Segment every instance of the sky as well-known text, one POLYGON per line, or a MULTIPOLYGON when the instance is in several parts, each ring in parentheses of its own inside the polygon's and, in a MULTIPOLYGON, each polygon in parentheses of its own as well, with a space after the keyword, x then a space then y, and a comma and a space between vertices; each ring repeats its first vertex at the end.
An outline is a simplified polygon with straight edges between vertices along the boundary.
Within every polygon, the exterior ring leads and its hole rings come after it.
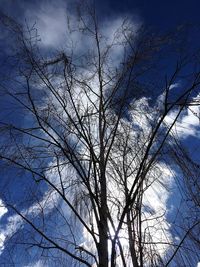
POLYGON ((114 13, 130 13, 140 17, 146 25, 150 25, 154 27, 167 29, 178 24, 187 23, 199 23, 199 15, 198 11, 199 5, 199 1, 195 0, 189 1, 185 0, 181 1, 176 0, 174 1, 171 0, 167 1, 151 0, 153 1, 143 0, 138 0, 134 1, 128 0, 124 2, 122 1, 104 1, 104 0, 98 3, 108 14, 113 12, 114 13))
MULTIPOLYGON (((144 0, 138 0, 110 1, 102 0, 96 2, 97 11, 105 32, 108 36, 112 33, 112 29, 121 23, 121 19, 125 16, 131 17, 135 28, 142 24, 148 27, 155 29, 156 32, 171 31, 178 25, 186 24, 199 25, 200 20, 199 16, 200 4, 198 0, 185 1, 176 0, 172 1, 144 0)), ((68 1, 60 0, 56 2, 44 0, 37 1, 9 0, 2 0, 0 3, 0 10, 23 24, 36 22, 36 26, 41 40, 40 46, 45 55, 51 54, 55 49, 62 50, 64 46, 67 36, 65 27, 66 19, 65 14, 71 10, 73 1, 68 1)), ((20 267, 43 267, 60 266, 55 263, 51 266, 41 260, 37 261, 37 251, 30 252, 30 257, 24 258, 19 248, 13 248, 11 243, 7 250, 5 239, 6 236, 12 237, 14 244, 15 238, 15 234, 17 231, 22 238, 28 229, 17 215, 8 213, 6 208, 1 207, 0 212, 0 264, 12 264, 12 261, 18 261, 20 267), (11 258, 10 253, 11 250, 15 251, 11 258)), ((200 143, 199 120, 194 114, 199 112, 198 107, 193 107, 189 110, 186 110, 176 125, 176 130, 182 142, 186 147, 193 159, 199 164, 200 143)), ((165 218, 171 220, 177 215, 177 205, 183 205, 186 211, 191 207, 181 203, 181 197, 177 192, 177 184, 173 183, 170 175, 166 169, 167 178, 166 182, 172 186, 172 194, 168 195, 159 185, 151 190, 156 192, 151 199, 147 196, 146 202, 150 208, 152 201, 158 204, 154 209, 163 210, 166 206, 169 211, 165 218), (163 203, 158 203, 161 198, 163 203)), ((2 169, 1 176, 0 188, 6 189, 13 201, 20 204, 21 195, 25 196, 31 183, 31 179, 15 169, 14 167, 10 167, 9 171, 2 169), (15 183, 12 182, 12 175, 16 175, 15 183)), ((9 103, 1 100, 1 110, 7 108, 9 112, 2 111, 0 117, 2 121, 6 115, 8 121, 25 125, 31 123, 27 117, 22 115, 9 103)), ((10 51, 6 32, 2 31, 0 38, 0 48, 1 46, 0 61, 2 62, 10 51)), ((29 215, 34 210, 36 215, 40 213, 27 196, 27 203, 23 203, 23 207, 29 215)), ((75 40, 77 40, 77 50, 80 54, 83 48, 90 45, 86 39, 80 41, 78 36, 74 35, 75 40)), ((41 204, 47 202, 46 188, 42 186, 37 192, 40 197, 41 204)), ((48 206, 48 215, 50 219, 55 220, 51 207, 48 206)), ((179 83, 173 85, 172 92, 183 85, 181 80, 179 83)), ((168 230, 168 238, 178 238, 176 233, 170 233, 168 230)), ((170 123, 175 114, 172 113, 167 119, 166 123, 170 123)), ((200 42, 200 38, 195 35, 194 46, 200 42)), ((52 194, 52 198, 57 204, 59 201, 56 195, 52 194)), ((117 65, 117 60, 120 50, 114 55, 117 65)), ((178 177, 179 173, 177 169, 173 169, 175 172, 174 176, 178 177)), ((4 202, 4 197, 0 195, 0 204, 4 202)), ((162 226, 169 230, 169 224, 162 226)), ((81 236, 81 230, 76 234, 81 236)), ((12 71, 11 67, 6 71, 12 71)), ((59 216, 56 220, 62 220, 59 216)), ((156 93, 158 97, 161 92, 156 93)), ((68 258, 67 263, 71 264, 68 258)), ((4 138, 1 142, 5 142, 4 138)))
MULTIPOLYGON (((123 1, 101 0, 103 1, 97 1, 96 5, 100 13, 102 10, 102 18, 112 15, 130 14, 138 17, 147 25, 162 29, 163 28, 167 29, 173 26, 184 23, 199 23, 199 11, 200 4, 198 0, 193 0, 189 1, 185 0, 180 1, 178 0, 173 1, 171 0, 167 1, 151 0, 153 1, 143 0, 137 0, 133 1, 129 0, 123 1)), ((1 0, 1 9, 12 15, 17 16, 21 15, 23 17, 28 10, 30 12, 39 11, 42 4, 50 4, 51 6, 53 1, 44 0, 42 1, 30 1, 21 0, 23 1, 13 0, 8 1, 6 0, 1 0)), ((56 7, 63 6, 64 1, 58 1, 54 6, 56 7)))

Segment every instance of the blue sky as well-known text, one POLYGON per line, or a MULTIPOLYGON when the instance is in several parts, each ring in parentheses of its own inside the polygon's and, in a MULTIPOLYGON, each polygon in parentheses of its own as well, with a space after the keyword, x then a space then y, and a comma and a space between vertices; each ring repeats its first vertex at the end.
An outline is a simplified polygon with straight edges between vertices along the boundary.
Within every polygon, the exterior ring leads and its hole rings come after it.
MULTIPOLYGON (((103 10, 102 17, 105 16, 121 14, 130 14, 139 17, 146 25, 150 25, 159 28, 168 28, 175 25, 185 23, 199 23, 199 11, 200 4, 198 0, 193 0, 189 1, 185 0, 181 1, 177 0, 173 1, 171 0, 167 1, 151 0, 153 1, 143 0, 137 0, 133 1, 129 0, 124 1, 113 1, 111 0, 107 1, 103 0, 101 1, 97 1, 96 5, 99 11, 103 10)), ((23 16, 28 9, 31 13, 31 9, 34 10, 40 9, 40 4, 44 3, 48 4, 53 1, 27 1, 23 0, 21 1, 13 0, 9 1, 3 0, 1 2, 1 9, 5 11, 9 14, 17 16, 23 16)), ((62 6, 65 1, 59 1, 53 5, 56 6, 62 6)))
MULTIPOLYGON (((142 0, 109 1, 101 0, 96 3, 97 10, 102 24, 110 30, 118 23, 119 19, 125 16, 131 16, 135 25, 143 24, 153 29, 157 32, 170 31, 178 25, 185 24, 199 25, 200 20, 199 16, 200 4, 198 0, 185 1, 175 0, 174 1, 142 0)), ((8 15, 13 17, 21 23, 25 23, 25 21, 32 23, 36 22, 36 26, 41 39, 40 47, 44 55, 49 55, 56 49, 63 49, 66 38, 66 32, 63 26, 66 22, 65 13, 72 9, 72 1, 38 1, 2 0, 0 3, 0 9, 8 15)), ((51 267, 61 266, 56 257, 56 262, 45 262, 38 258, 39 253, 36 248, 29 250, 25 255, 23 246, 15 247, 15 238, 23 240, 24 236, 33 235, 28 225, 22 223, 13 213, 9 213, 3 208, 0 214, 0 237, 3 241, 5 233, 9 236, 11 242, 2 242, 2 251, 0 255, 0 266, 14 266, 12 262, 18 262, 17 266, 24 267, 51 267), (14 222, 17 226, 12 233, 10 225, 14 222)), ((3 192, 7 192, 7 197, 12 199, 13 203, 17 203, 27 210, 30 207, 34 208, 31 198, 37 194, 38 199, 46 201, 45 196, 46 188, 44 184, 37 186, 32 182, 31 177, 22 171, 12 167, 3 169, 2 168, 0 186, 3 192), (31 196, 28 190, 31 188, 31 196)), ((200 135, 199 120, 194 115, 199 109, 193 106, 192 110, 185 111, 177 124, 176 130, 180 138, 180 142, 185 145, 187 151, 193 158, 197 164, 200 164, 199 157, 200 135)), ((181 181, 179 185, 175 182, 167 181, 170 185, 172 193, 163 198, 163 205, 167 206, 168 213, 165 218, 171 221, 174 217, 179 216, 178 220, 186 221, 185 216, 185 211, 190 210, 193 204, 181 200, 185 198, 178 193, 177 186, 183 186, 181 181), (180 206, 184 209, 184 213, 176 215, 180 206)), ((4 95, 1 102, 1 112, 0 119, 6 122, 19 124, 24 126, 33 122, 29 117, 22 114, 4 95)), ((50 207, 47 215, 49 220, 47 232, 51 232, 53 223, 56 219, 59 225, 54 234, 59 234, 63 235, 62 228, 62 216, 54 213, 50 207)), ((8 38, 6 31, 2 31, 2 35, 0 38, 0 46, 1 48, 0 59, 1 63, 9 52, 9 42, 14 37, 8 38)), ((200 39, 195 31, 192 36, 194 39, 188 38, 188 44, 193 43, 194 47, 200 43, 200 39)), ((175 181, 179 181, 179 176, 182 175, 176 167, 172 166, 173 171, 176 178, 175 181)), ((79 51, 88 45, 87 40, 82 40, 81 46, 77 48, 79 51), (81 48, 82 44, 86 45, 81 48)), ((75 227, 77 234, 77 238, 82 236, 81 227, 75 227)), ((183 87, 183 81, 178 82, 172 90, 183 87)), ((174 239, 179 237, 176 231, 181 231, 181 230, 173 229, 172 234, 174 239)), ((62 203, 57 200, 56 196, 52 195, 57 205, 62 207, 62 203)), ((15 73, 9 64, 5 70, 15 73)), ((0 199, 6 202, 5 194, 1 194, 0 199)), ((68 258, 61 261, 67 261, 68 267, 72 264, 68 258)), ((161 90, 154 92, 157 98, 160 94, 161 90)), ((169 114, 171 115, 167 118, 169 123, 174 114, 169 114)), ((193 264, 197 264, 197 256, 195 256, 193 264)), ((154 200, 158 203, 159 197, 155 196, 154 200)), ((6 142, 5 139, 1 139, 1 143, 6 142)), ((160 186, 158 189, 165 193, 160 186)), ((166 71, 170 73, 170 66, 166 71)), ((158 205, 154 208, 163 208, 158 205)), ((56 256, 53 251, 51 255, 56 256)), ((174 97, 175 92, 171 91, 174 97)), ((25 142, 32 140, 22 140, 25 142)), ((195 209, 194 214, 198 214, 195 209)), ((37 215, 35 221, 37 224, 37 215)))
POLYGON ((120 13, 122 12, 126 14, 127 12, 139 16, 143 20, 145 24, 157 27, 161 29, 162 28, 168 29, 170 27, 178 24, 187 23, 199 23, 199 15, 198 10, 200 4, 198 0, 187 1, 187 0, 180 1, 178 0, 173 1, 171 0, 167 1, 151 0, 153 1, 143 0, 138 0, 134 1, 128 0, 124 2, 122 1, 104 1, 104 0, 99 3, 100 8, 104 9, 106 13, 110 14, 115 13, 120 13))

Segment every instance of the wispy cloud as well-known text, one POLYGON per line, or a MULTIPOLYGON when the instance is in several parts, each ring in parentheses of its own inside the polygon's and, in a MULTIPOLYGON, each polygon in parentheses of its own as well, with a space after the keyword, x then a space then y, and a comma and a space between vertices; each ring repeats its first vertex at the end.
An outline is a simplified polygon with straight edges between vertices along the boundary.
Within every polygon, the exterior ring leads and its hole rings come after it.
MULTIPOLYGON (((190 136, 200 138, 200 132, 199 134, 200 124, 200 109, 198 105, 192 105, 190 106, 189 106, 184 110, 182 114, 179 118, 174 126, 173 131, 175 131, 177 135, 178 133, 179 138, 184 139, 190 136)), ((169 125, 172 123, 177 115, 177 111, 176 110, 172 112, 167 116, 165 122, 169 125)), ((199 99, 199 96, 193 98, 193 101, 195 101, 199 99)))
POLYGON ((52 2, 48 3, 42 3, 35 7, 37 8, 31 10, 27 10, 25 13, 25 17, 27 18, 28 24, 36 22, 35 26, 41 39, 41 45, 46 47, 47 48, 52 48, 59 49, 65 46, 66 45, 67 35, 67 12, 65 2, 63 1, 60 6, 52 2))
MULTIPOLYGON (((3 215, 7 213, 8 210, 7 209, 4 204, 2 200, 0 198, 0 219, 1 219, 3 215)), ((4 233, 1 232, 1 228, 0 230, 0 254, 1 254, 4 248, 4 246, 5 238, 6 238, 4 233)))
POLYGON ((23 266, 26 267, 48 267, 48 265, 47 264, 43 264, 45 263, 41 260, 37 261, 36 263, 30 264, 27 266, 23 266))
MULTIPOLYGON (((55 208, 59 200, 59 196, 58 195, 55 191, 47 190, 43 197, 40 201, 36 202, 28 208, 21 211, 20 212, 22 215, 28 218, 30 217, 33 218, 38 216, 39 214, 43 213, 43 216, 47 216, 52 210, 54 208, 55 208)), ((0 255, 3 251, 5 242, 11 238, 20 228, 24 226, 25 222, 21 216, 17 214, 8 217, 6 225, 5 225, 1 227, 0 240, 0 255)), ((7 210, 3 213, 6 213, 8 209, 4 209, 7 210)))
POLYGON ((152 174, 151 171, 148 178, 150 186, 147 187, 147 189, 144 194, 143 205, 144 205, 143 212, 144 222, 143 227, 143 231, 146 231, 146 242, 152 242, 156 248, 157 251, 159 251, 160 255, 164 255, 170 247, 170 243, 174 242, 170 231, 170 224, 167 220, 168 210, 167 202, 170 197, 170 189, 173 185, 173 181, 174 175, 169 166, 162 163, 158 163, 155 167, 152 174), (149 233, 149 239, 148 241, 148 231, 149 233))
POLYGON ((2 200, 0 198, 0 220, 2 216, 7 213, 7 209, 4 204, 2 200))

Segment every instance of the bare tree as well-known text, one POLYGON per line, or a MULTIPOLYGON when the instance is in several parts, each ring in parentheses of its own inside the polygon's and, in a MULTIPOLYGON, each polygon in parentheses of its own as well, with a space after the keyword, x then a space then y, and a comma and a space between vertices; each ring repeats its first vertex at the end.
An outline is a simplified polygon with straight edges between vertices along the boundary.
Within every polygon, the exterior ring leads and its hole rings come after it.
POLYGON ((165 210, 153 210, 155 202, 148 206, 148 197, 158 188, 171 189, 165 176, 170 176, 171 168, 169 162, 179 165, 186 175, 187 186, 198 205, 198 195, 190 184, 191 175, 185 162, 192 161, 184 153, 173 131, 175 124, 185 109, 191 105, 200 83, 200 71, 185 72, 197 57, 196 53, 187 57, 177 52, 178 60, 174 56, 175 67, 170 69, 170 73, 161 84, 164 88, 154 104, 150 104, 144 86, 155 71, 158 78, 156 65, 163 50, 168 49, 174 35, 159 36, 148 32, 142 28, 135 29, 129 20, 124 20, 111 38, 102 33, 95 10, 88 9, 86 17, 79 13, 79 34, 87 39, 88 48, 75 54, 76 49, 73 45, 47 59, 40 51, 38 47, 39 38, 35 26, 25 29, 10 18, 2 14, 1 18, 3 25, 8 25, 14 34, 18 49, 15 58, 17 72, 14 77, 7 77, 1 84, 2 92, 12 100, 12 107, 19 108, 26 115, 24 124, 16 120, 12 123, 3 119, 1 125, 2 139, 0 157, 4 165, 15 168, 19 175, 29 181, 24 184, 25 193, 18 203, 12 199, 7 192, 2 197, 7 208, 15 213, 10 221, 14 229, 7 236, 7 240, 33 249, 38 248, 42 255, 57 259, 57 251, 66 256, 71 266, 135 266, 168 266, 175 258, 185 241, 199 225, 199 218, 195 218, 192 226, 188 225, 182 240, 178 242, 165 233, 170 230, 165 210), (171 89, 180 78, 187 82, 177 96, 172 95, 171 89), (15 233, 26 222, 25 236, 15 233), (168 117, 173 113, 173 119, 169 122, 168 117))

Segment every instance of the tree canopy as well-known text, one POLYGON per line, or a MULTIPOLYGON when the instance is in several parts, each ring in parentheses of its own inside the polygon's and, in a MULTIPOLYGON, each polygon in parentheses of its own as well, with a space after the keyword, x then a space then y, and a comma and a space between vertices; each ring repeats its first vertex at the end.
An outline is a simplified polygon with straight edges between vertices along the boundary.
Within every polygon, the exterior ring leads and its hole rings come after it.
MULTIPOLYGON (((44 267, 48 263, 52 266, 126 266, 194 266, 198 261, 199 237, 199 164, 186 149, 182 140, 184 123, 190 115, 194 120, 193 130, 198 127, 199 84, 200 80, 198 49, 188 50, 183 41, 185 37, 184 27, 179 27, 172 32, 163 34, 154 33, 129 19, 118 20, 117 26, 100 23, 94 8, 79 9, 76 21, 69 20, 67 27, 68 38, 62 49, 46 51, 42 48, 37 26, 28 24, 24 27, 8 16, 1 14, 1 23, 8 31, 13 43, 4 62, 5 66, 0 84, 1 90, 2 115, 0 125, 1 136, 0 147, 1 169, 7 174, 3 180, 4 190, 1 194, 2 204, 9 215, 6 219, 6 226, 2 231, 2 260, 21 251, 21 260, 40 259, 44 267), (178 196, 170 206, 175 212, 170 214, 169 199, 178 196)), ((14 255, 7 263, 19 261, 14 255)))

